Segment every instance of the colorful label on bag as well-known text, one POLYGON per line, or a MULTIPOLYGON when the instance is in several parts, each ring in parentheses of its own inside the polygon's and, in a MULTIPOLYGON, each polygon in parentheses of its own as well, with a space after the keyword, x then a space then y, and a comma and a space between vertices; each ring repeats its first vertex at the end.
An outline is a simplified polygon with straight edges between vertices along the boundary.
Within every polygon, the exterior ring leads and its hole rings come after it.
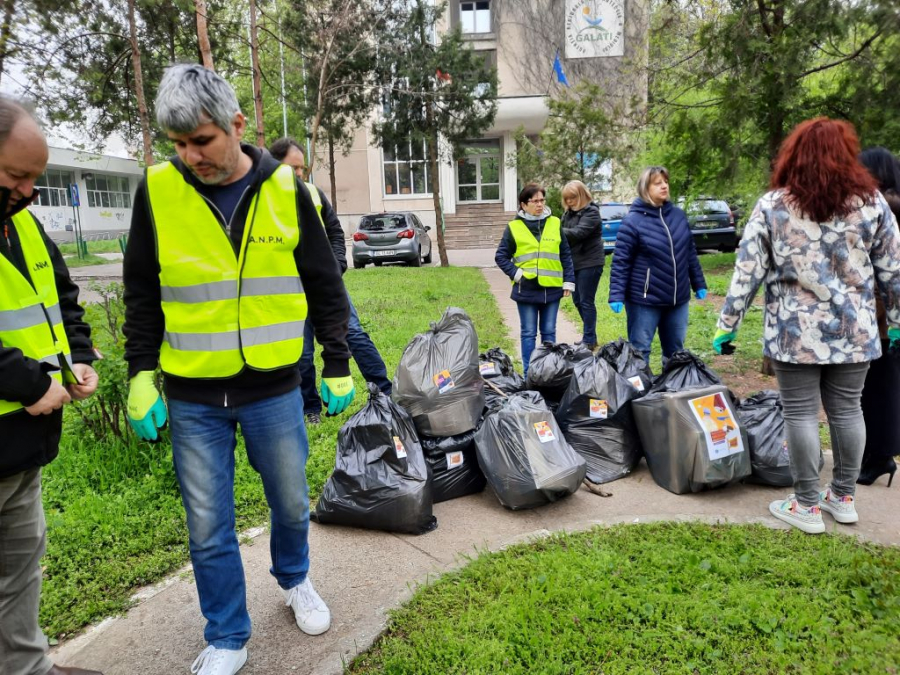
POLYGON ((494 362, 481 362, 479 365, 479 371, 482 376, 491 375, 497 375, 498 373, 494 362))
POLYGON ((434 382, 438 389, 439 394, 445 393, 455 387, 455 384, 450 374, 449 370, 443 370, 433 376, 434 382))
POLYGON ((628 379, 629 383, 630 383, 640 392, 644 392, 644 385, 640 377, 641 376, 634 376, 628 379))
POLYGON ((407 453, 403 444, 399 436, 393 436, 393 440, 396 453, 398 458, 407 458, 407 453))
POLYGON ((541 443, 545 443, 555 441, 556 439, 552 429, 547 421, 535 422, 533 426, 541 443))
POLYGON ((456 451, 454 452, 446 453, 447 469, 448 470, 456 469, 462 467, 464 464, 464 456, 462 451, 456 451))
POLYGON ((722 459, 728 456, 741 453, 744 449, 739 426, 726 398, 721 392, 689 400, 688 402, 694 415, 704 432, 710 461, 722 459))
POLYGON ((590 418, 607 419, 608 415, 608 405, 606 400, 598 399, 590 399, 590 418))

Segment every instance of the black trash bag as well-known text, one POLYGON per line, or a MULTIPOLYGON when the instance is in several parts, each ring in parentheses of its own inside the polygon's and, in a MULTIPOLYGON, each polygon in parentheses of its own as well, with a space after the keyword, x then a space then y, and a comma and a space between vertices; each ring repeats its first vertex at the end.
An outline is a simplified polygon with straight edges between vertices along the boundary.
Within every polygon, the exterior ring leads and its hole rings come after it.
POLYGON ((481 374, 486 383, 484 388, 485 400, 485 406, 489 409, 495 407, 496 399, 499 396, 496 389, 508 394, 525 390, 526 384, 524 377, 515 371, 512 358, 500 349, 495 347, 490 349, 479 356, 481 374))
MULTIPOLYGON (((747 432, 752 473, 746 480, 750 482, 780 487, 791 487, 793 483, 781 401, 779 391, 765 390, 747 398, 738 406, 737 411, 740 422, 747 432)), ((824 465, 824 457, 820 451, 819 471, 824 465)))
POLYGON ((338 524, 400 533, 421 534, 435 529, 438 523, 432 513, 432 494, 427 465, 412 420, 405 410, 395 404, 373 384, 368 383, 369 401, 343 425, 338 434, 335 471, 328 479, 311 519, 323 524, 338 524))
POLYGON ((393 401, 410 412, 419 434, 437 437, 458 435, 474 429, 479 423, 484 405, 483 381, 479 369, 478 338, 472 321, 462 309, 451 307, 446 310, 440 321, 432 323, 429 331, 415 336, 404 350, 393 380, 393 401))
POLYGON ((627 476, 639 462, 642 455, 640 439, 632 414, 630 402, 641 395, 634 385, 615 371, 601 354, 577 363, 568 388, 556 412, 556 418, 568 442, 586 461, 587 468, 586 477, 590 482, 601 484, 627 476))
POLYGON ((631 404, 647 463, 654 481, 662 487, 676 494, 701 491, 734 483, 750 475, 751 469, 747 435, 738 418, 728 390, 723 384, 674 392, 670 391, 654 392, 633 400, 631 404))
POLYGON ((693 387, 719 385, 723 383, 718 375, 713 371, 698 357, 688 350, 681 350, 674 353, 665 364, 661 373, 654 381, 649 393, 669 391, 680 391, 693 387))
POLYGON ((649 365, 631 343, 624 339, 620 338, 615 341, 605 344, 598 350, 598 354, 612 366, 614 370, 634 385, 641 395, 648 392, 653 382, 654 377, 649 365))
POLYGON ((583 360, 593 358, 593 353, 588 349, 580 345, 570 345, 566 343, 555 343, 545 342, 535 348, 530 359, 527 378, 527 385, 529 389, 539 391, 549 403, 559 403, 567 388, 576 363, 583 360))
POLYGON ((421 442, 425 457, 430 469, 433 501, 437 503, 483 491, 486 484, 486 479, 477 461, 477 453, 474 440, 476 431, 472 430, 460 435, 440 438, 422 437, 421 442))
POLYGON ((480 465, 502 505, 512 510, 537 507, 572 494, 580 487, 585 475, 585 460, 571 448, 539 393, 530 391, 513 394, 488 414, 474 436, 480 465))

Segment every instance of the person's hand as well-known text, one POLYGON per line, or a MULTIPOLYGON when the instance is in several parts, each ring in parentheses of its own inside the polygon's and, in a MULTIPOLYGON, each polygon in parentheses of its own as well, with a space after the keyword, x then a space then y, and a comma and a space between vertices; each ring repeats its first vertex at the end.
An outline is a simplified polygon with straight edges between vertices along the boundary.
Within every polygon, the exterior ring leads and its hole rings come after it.
POLYGON ((326 416, 333 416, 341 413, 346 410, 354 398, 355 392, 355 388, 353 380, 351 376, 328 378, 322 378, 321 395, 323 404, 326 408, 326 416))
POLYGON ((33 416, 44 415, 50 414, 59 409, 72 400, 70 395, 66 388, 55 379, 51 378, 51 385, 45 394, 36 402, 30 406, 25 407, 26 412, 33 416))
POLYGON ((564 290, 563 293, 563 297, 569 297, 571 294, 572 293, 568 290, 564 290))
POLYGON ((707 295, 707 289, 705 288, 701 288, 703 289, 699 289, 696 293, 696 298, 701 301, 705 299, 707 295))
POLYGON ((95 392, 97 388, 99 380, 98 374, 90 365, 86 364, 77 363, 72 365, 72 370, 81 384, 72 384, 65 386, 73 400, 83 400, 87 398, 95 392))
POLYGON ((167 410, 163 400, 155 385, 153 371, 142 371, 132 378, 129 385, 129 392, 127 404, 129 422, 139 438, 153 442, 160 441, 159 431, 165 427, 167 420, 167 410))
POLYGON ((608 305, 614 313, 618 314, 622 312, 624 308, 624 303, 620 302, 612 302, 608 305))
POLYGON ((732 331, 731 332, 720 329, 715 333, 713 341, 713 346, 716 352, 719 354, 729 355, 734 353, 736 348, 733 344, 733 341, 736 337, 736 332, 732 331))
POLYGON ((889 342, 889 346, 892 348, 900 348, 900 328, 894 327, 889 328, 887 333, 889 342))

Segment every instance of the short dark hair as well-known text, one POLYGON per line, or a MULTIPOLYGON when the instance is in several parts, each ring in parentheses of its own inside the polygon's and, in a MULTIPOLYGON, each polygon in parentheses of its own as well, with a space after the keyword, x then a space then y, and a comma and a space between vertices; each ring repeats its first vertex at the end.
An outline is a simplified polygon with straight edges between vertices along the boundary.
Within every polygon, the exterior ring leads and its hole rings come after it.
POLYGON ((542 186, 536 183, 528 183, 521 190, 518 197, 519 204, 528 203, 537 193, 541 193, 544 196, 546 196, 546 191, 542 186))
POLYGON ((880 191, 884 193, 891 191, 900 194, 900 161, 889 151, 885 147, 875 146, 862 151, 859 156, 860 161, 878 182, 880 191))
POLYGON ((292 147, 300 151, 305 156, 303 149, 296 140, 290 137, 282 137, 273 142, 269 149, 270 154, 278 161, 283 161, 292 147))
POLYGON ((16 124, 24 117, 28 117, 37 122, 37 121, 29 105, 9 96, 0 94, 0 148, 6 143, 9 135, 16 124))

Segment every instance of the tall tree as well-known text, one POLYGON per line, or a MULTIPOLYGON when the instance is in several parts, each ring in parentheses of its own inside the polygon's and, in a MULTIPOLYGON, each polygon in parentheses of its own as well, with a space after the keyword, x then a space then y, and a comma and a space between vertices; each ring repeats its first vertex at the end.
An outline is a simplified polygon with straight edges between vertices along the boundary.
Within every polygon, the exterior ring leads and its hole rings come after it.
POLYGON ((432 4, 426 0, 408 0, 394 5, 398 10, 384 43, 379 46, 379 76, 384 89, 384 113, 373 125, 374 135, 383 147, 426 146, 429 176, 435 214, 441 266, 449 265, 444 239, 439 170, 441 160, 449 161, 458 154, 463 141, 481 136, 492 125, 496 112, 497 81, 496 70, 487 66, 484 60, 465 43, 458 28, 438 36, 436 26, 446 10, 446 2, 432 4))
POLYGON ((136 27, 135 8, 135 0, 128 0, 129 40, 131 44, 132 60, 132 65, 134 73, 134 88, 140 120, 144 162, 148 167, 154 163, 150 127, 143 82, 141 56, 136 27))
POLYGON ((201 61, 205 67, 211 70, 215 69, 209 37, 208 30, 207 14, 208 12, 206 0, 195 0, 195 8, 198 46, 201 57, 201 61))
POLYGON ((256 0, 249 0, 250 32, 250 45, 252 76, 253 94, 256 128, 256 142, 259 147, 265 147, 265 140, 262 91, 261 86, 261 73, 259 57, 259 39, 257 23, 257 5, 256 0))

